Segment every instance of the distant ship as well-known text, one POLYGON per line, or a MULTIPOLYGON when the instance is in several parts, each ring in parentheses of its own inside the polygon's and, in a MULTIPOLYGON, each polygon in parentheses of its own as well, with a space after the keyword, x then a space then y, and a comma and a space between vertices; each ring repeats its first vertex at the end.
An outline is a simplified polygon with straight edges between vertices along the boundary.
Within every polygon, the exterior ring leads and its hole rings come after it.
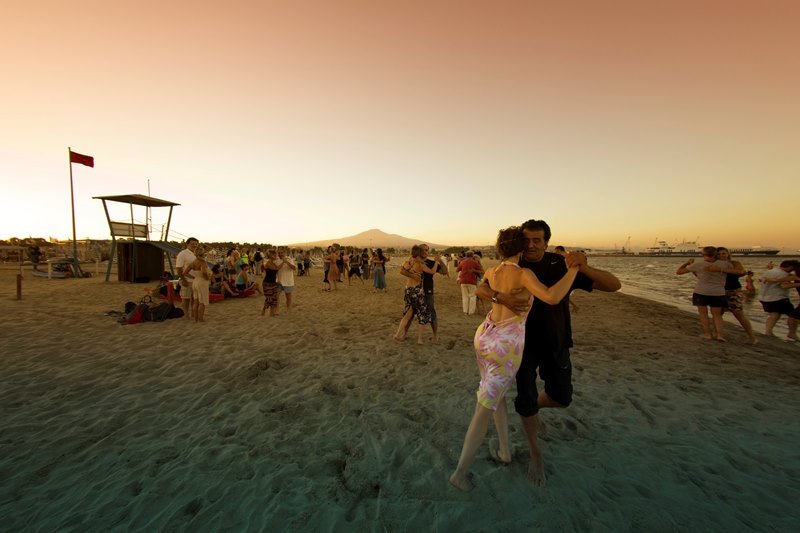
MULTIPOLYGON (((702 255, 702 248, 697 241, 684 241, 675 245, 671 245, 665 241, 657 241, 653 246, 652 246, 637 254, 638 256, 655 257, 665 256, 676 257, 698 257, 702 255)), ((777 248, 767 247, 755 246, 751 247, 729 248, 730 253, 734 256, 775 256, 781 251, 777 248)))

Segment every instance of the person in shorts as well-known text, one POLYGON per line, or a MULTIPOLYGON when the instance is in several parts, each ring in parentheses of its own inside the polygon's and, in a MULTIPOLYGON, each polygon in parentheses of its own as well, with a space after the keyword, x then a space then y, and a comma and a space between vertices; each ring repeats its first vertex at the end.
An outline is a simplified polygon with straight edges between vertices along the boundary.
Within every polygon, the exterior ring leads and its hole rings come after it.
POLYGON ((699 319, 703 330, 703 338, 726 342, 723 333, 723 312, 728 306, 728 302, 725 288, 726 278, 725 270, 733 270, 733 265, 728 261, 721 261, 717 259, 717 248, 713 246, 707 246, 702 249, 703 260, 698 262, 691 258, 683 264, 676 270, 676 274, 680 275, 692 273, 696 276, 696 285, 692 297, 692 303, 698 310, 699 319), (709 320, 709 309, 711 313, 711 320, 709 320))
POLYGON ((797 334, 798 314, 789 297, 789 291, 794 281, 800 279, 795 273, 796 261, 790 260, 781 261, 780 266, 769 270, 762 275, 759 297, 763 309, 768 315, 765 327, 766 336, 772 336, 774 327, 782 315, 787 315, 788 334, 787 340, 798 341, 797 334))
MULTIPOLYGON (((573 345, 569 301, 568 296, 554 306, 536 298, 526 320, 525 339, 522 361, 516 376, 517 394, 514 403, 516 412, 520 415, 525 435, 529 444, 530 460, 528 467, 528 477, 532 484, 542 487, 546 480, 543 458, 538 442, 538 434, 544 426, 539 414, 541 408, 566 408, 572 402, 572 391, 570 349, 573 345), (539 391, 536 385, 537 371, 544 384, 544 391, 539 391)), ((579 272, 569 291, 579 289, 588 291, 616 292, 622 285, 612 273, 589 266, 585 255, 581 252, 570 252, 566 258, 546 250, 552 233, 546 221, 531 219, 522 224, 523 235, 525 239, 525 249, 519 262, 520 267, 530 269, 545 286, 551 287, 563 277, 569 266, 578 265, 579 272)), ((503 305, 519 313, 527 312, 530 305, 527 299, 521 298, 514 294, 495 291, 485 279, 476 291, 478 297, 503 305)))
POLYGON ((290 311, 292 303, 292 295, 295 283, 294 277, 297 267, 291 257, 288 255, 285 247, 279 247, 277 251, 277 260, 276 262, 279 267, 277 274, 277 281, 281 287, 281 291, 285 294, 286 302, 286 309, 287 313, 290 311))

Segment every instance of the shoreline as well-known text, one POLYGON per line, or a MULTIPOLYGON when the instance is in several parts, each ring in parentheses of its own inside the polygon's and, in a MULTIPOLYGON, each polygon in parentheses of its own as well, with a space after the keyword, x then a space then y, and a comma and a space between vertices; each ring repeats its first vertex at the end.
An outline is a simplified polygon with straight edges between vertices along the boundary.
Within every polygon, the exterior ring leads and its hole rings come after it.
POLYGON ((459 288, 452 277, 435 279, 441 342, 422 346, 391 341, 402 311, 401 277, 395 268, 388 271, 389 292, 376 295, 360 284, 331 293, 321 292, 321 269, 297 280, 294 310, 273 318, 259 316, 261 301, 258 296, 210 304, 204 325, 180 319, 122 327, 103 313, 139 299, 152 284, 106 283, 101 278, 50 280, 25 276, 22 301, 13 300, 15 270, 1 269, 0 335, 7 350, 0 378, 0 410, 2 416, 0 509, 10 529, 107 528, 366 529, 515 530, 537 528, 638 530, 794 530, 800 526, 796 413, 800 410, 800 346, 761 336, 753 348, 738 328, 728 330, 728 343, 700 340, 696 315, 633 295, 575 292, 574 403, 566 410, 543 412, 550 434, 542 443, 548 478, 547 488, 531 488, 525 474, 527 447, 517 417, 510 415, 512 466, 500 469, 484 457, 496 438, 491 430, 473 466, 477 489, 463 495, 448 485, 474 405, 477 376, 471 345, 480 318, 461 315, 459 288))

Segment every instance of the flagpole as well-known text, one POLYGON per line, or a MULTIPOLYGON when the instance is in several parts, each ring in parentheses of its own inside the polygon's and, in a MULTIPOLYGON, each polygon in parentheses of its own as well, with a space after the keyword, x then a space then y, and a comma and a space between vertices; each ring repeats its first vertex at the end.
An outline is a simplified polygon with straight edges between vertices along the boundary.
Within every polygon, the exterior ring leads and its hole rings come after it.
POLYGON ((73 177, 72 168, 71 147, 68 147, 68 156, 70 175, 71 208, 72 216, 73 242, 73 251, 74 273, 76 277, 79 277, 80 273, 77 250, 76 229, 75 217, 74 196, 73 177))
MULTIPOLYGON (((149 242, 149 237, 151 229, 150 212, 150 208, 148 205, 146 208, 146 223, 147 229, 146 234, 146 238, 149 242)), ((147 181, 147 185, 148 197, 149 197, 151 193, 150 190, 150 180, 148 177, 147 181)))

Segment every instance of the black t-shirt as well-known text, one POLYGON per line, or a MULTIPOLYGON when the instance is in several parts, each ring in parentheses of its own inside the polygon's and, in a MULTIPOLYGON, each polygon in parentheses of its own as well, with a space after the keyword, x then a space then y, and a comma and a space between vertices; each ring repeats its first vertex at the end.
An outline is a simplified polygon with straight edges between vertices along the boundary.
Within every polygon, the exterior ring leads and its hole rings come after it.
MULTIPOLYGON (((430 274, 423 271, 422 274, 422 281, 423 289, 425 294, 433 294, 434 290, 434 274, 430 274)), ((429 259, 425 259, 424 262, 428 268, 433 269, 436 264, 435 260, 429 259)))
MULTIPOLYGON (((557 352, 573 346, 571 331, 571 320, 569 308, 569 296, 567 296, 555 305, 548 304, 538 298, 534 298, 534 303, 526 322, 526 329, 525 342, 527 352, 529 347, 533 349, 557 352)), ((561 255, 550 252, 545 252, 544 256, 539 262, 528 262, 521 258, 519 265, 532 271, 543 284, 550 287, 559 281, 567 272, 566 263, 561 255)), ((580 289, 590 292, 593 287, 593 280, 584 274, 578 273, 572 285, 571 290, 580 289)))

